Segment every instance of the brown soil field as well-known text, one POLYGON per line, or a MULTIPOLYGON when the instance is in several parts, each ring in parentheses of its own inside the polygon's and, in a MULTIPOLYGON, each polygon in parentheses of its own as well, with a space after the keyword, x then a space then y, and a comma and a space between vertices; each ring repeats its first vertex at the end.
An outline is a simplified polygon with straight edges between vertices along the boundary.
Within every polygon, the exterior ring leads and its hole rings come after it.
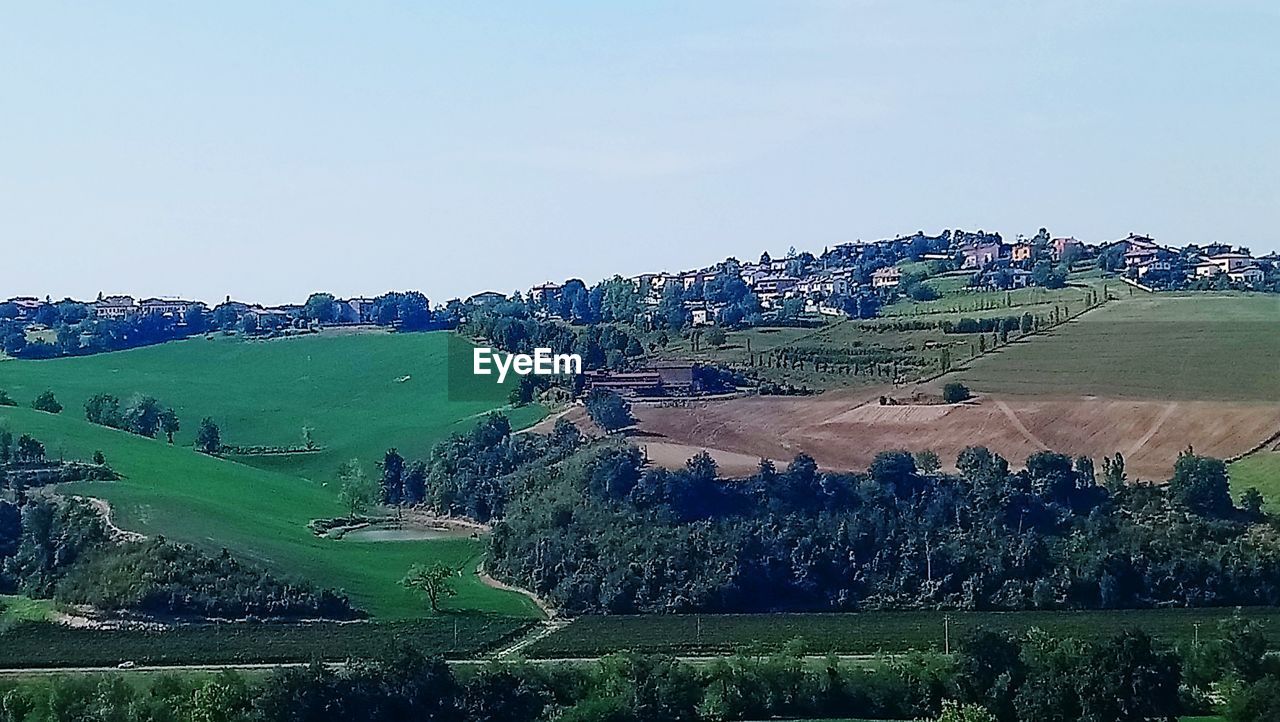
POLYGON ((968 445, 985 445, 1020 466, 1028 455, 1044 449, 1075 455, 1091 455, 1100 466, 1102 456, 1122 452, 1130 479, 1165 481, 1179 452, 1191 445, 1199 453, 1227 459, 1245 453, 1280 431, 1280 404, 1253 404, 1244 402, 1124 400, 1089 397, 986 395, 952 406, 879 406, 877 393, 830 392, 816 397, 756 397, 696 403, 679 409, 636 405, 634 411, 640 422, 636 443, 650 446, 650 459, 666 466, 680 466, 686 458, 703 449, 711 451, 728 474, 749 472, 761 456, 784 462, 804 451, 826 469, 864 470, 877 452, 891 449, 934 450, 950 469, 958 453, 968 445))

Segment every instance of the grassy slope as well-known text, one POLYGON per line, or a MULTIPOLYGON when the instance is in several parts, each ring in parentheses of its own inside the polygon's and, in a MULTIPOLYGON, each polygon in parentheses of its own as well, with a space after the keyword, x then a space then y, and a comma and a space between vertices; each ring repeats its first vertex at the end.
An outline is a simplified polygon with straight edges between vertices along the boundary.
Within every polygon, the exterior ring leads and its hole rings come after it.
POLYGON ((1155 399, 1196 399, 1276 402, 1280 397, 1280 298, 1272 295, 1152 296, 1114 302, 1029 343, 1018 343, 981 359, 955 377, 979 391, 1019 393, 1060 393, 1155 399))
MULTIPOLYGON (((343 589, 364 609, 392 619, 422 614, 422 601, 397 584, 411 563, 437 560, 473 569, 483 554, 483 543, 471 539, 401 542, 342 542, 315 538, 305 527, 310 519, 340 515, 336 484, 328 481, 340 460, 358 456, 374 476, 373 462, 391 445, 410 458, 424 456, 436 441, 472 425, 474 417, 494 407, 493 401, 456 401, 448 399, 445 368, 446 334, 362 334, 322 336, 263 343, 200 339, 99 356, 36 362, 0 361, 0 385, 22 402, 51 387, 67 409, 57 417, 24 409, 0 409, 0 421, 16 433, 30 433, 43 441, 51 455, 86 459, 99 448, 126 479, 118 483, 73 485, 70 489, 110 500, 120 526, 200 545, 215 552, 224 547, 282 572, 301 574, 323 585, 343 589), (177 408, 186 425, 174 446, 85 423, 81 409, 85 397, 104 390, 125 397, 136 392, 151 393, 177 408), (322 454, 251 458, 258 467, 196 454, 187 446, 200 416, 212 415, 224 425, 224 439, 234 443, 298 443, 302 426, 314 426, 317 441, 331 447, 322 454)), ((522 596, 485 587, 468 574, 449 608, 535 616, 537 610, 522 596)), ((540 418, 542 409, 530 408, 512 412, 513 425, 523 426, 540 418)))
MULTIPOLYGON (((346 590, 361 608, 383 617, 409 617, 421 614, 424 606, 418 596, 397 584, 412 563, 437 560, 473 569, 482 554, 482 542, 469 539, 417 542, 347 542, 316 538, 305 526, 313 518, 338 516, 343 512, 331 488, 300 478, 201 455, 191 450, 89 424, 66 413, 56 416, 21 408, 0 410, 0 423, 16 433, 29 433, 47 443, 51 453, 86 459, 95 449, 103 449, 111 465, 126 478, 118 482, 78 483, 62 487, 67 491, 100 497, 112 503, 115 522, 122 527, 198 545, 215 552, 223 547, 278 571, 300 574, 320 584, 346 590)), ((520 595, 488 589, 468 574, 458 585, 459 595, 448 602, 451 609, 534 615, 532 606, 520 595)))
POLYGON ((1273 513, 1280 513, 1280 452, 1270 451, 1261 451, 1230 465, 1230 474, 1233 496, 1238 499, 1242 492, 1251 487, 1257 488, 1263 495, 1267 502, 1266 506, 1273 513))
MULTIPOLYGON (((341 461, 357 456, 370 467, 392 445, 408 458, 424 457, 435 442, 472 426, 474 417, 496 406, 493 401, 458 401, 449 399, 445 368, 448 333, 399 334, 375 333, 321 335, 252 343, 228 338, 201 338, 114 353, 66 359, 0 362, 0 386, 23 404, 43 390, 52 389, 71 415, 82 418, 84 400, 101 391, 115 394, 125 401, 135 393, 151 394, 177 410, 184 426, 176 442, 190 445, 201 417, 212 416, 222 428, 224 443, 244 445, 267 444, 292 445, 301 443, 303 426, 312 428, 316 442, 328 448, 324 453, 286 458, 256 457, 246 462, 318 480, 330 478, 341 461)), ((537 408, 512 411, 512 424, 518 427, 535 422, 543 412, 537 408)))

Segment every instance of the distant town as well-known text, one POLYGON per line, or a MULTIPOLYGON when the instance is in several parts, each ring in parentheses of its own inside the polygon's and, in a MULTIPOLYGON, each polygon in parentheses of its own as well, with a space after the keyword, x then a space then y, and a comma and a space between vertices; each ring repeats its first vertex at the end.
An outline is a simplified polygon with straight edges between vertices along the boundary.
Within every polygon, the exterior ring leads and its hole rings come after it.
POLYGON ((929 301, 939 297, 927 279, 943 274, 962 277, 970 291, 1010 290, 1031 287, 1061 288, 1072 274, 1096 272, 1150 292, 1174 290, 1240 290, 1273 291, 1280 289, 1280 254, 1254 257, 1248 248, 1220 243, 1172 247, 1135 233, 1118 240, 1090 244, 1071 237, 1054 237, 1043 227, 1036 235, 1007 242, 996 232, 948 230, 934 236, 921 232, 886 240, 847 243, 824 249, 820 255, 792 250, 778 259, 765 252, 756 260, 729 259, 698 269, 609 278, 591 287, 578 279, 537 284, 524 293, 483 292, 433 306, 421 292, 394 292, 375 297, 338 298, 326 293, 313 294, 305 303, 268 306, 228 297, 215 304, 180 298, 136 298, 130 295, 101 293, 91 301, 20 296, 0 303, 0 341, 9 356, 41 358, 123 348, 216 330, 261 336, 309 332, 323 326, 372 324, 411 330, 452 327, 465 318, 467 310, 514 301, 528 306, 534 315, 582 323, 616 320, 672 329, 719 325, 732 328, 809 316, 872 318, 886 305, 904 300, 929 301), (618 311, 602 313, 605 295, 626 281, 628 299, 613 306, 635 306, 617 320, 618 311), (101 322, 118 322, 116 327, 98 328, 101 322))

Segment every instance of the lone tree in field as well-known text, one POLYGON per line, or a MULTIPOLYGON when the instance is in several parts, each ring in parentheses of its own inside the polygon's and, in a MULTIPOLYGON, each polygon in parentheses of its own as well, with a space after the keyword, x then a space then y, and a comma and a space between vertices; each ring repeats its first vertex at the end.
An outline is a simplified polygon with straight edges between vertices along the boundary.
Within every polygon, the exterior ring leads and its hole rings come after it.
POLYGON ((457 592, 452 585, 454 579, 458 575, 457 571, 441 563, 436 563, 429 566, 418 564, 414 564, 401 582, 403 586, 423 592, 426 596, 432 611, 437 613, 441 611, 439 605, 441 598, 456 596, 457 592))
POLYGON ((630 404, 618 394, 605 389, 595 389, 588 394, 585 400, 585 405, 591 419, 609 434, 631 425, 636 421, 631 412, 630 404))
POLYGON ((198 450, 206 454, 215 455, 221 452, 222 445, 219 426, 210 418, 206 416, 201 422, 196 435, 195 445, 198 450))
POLYGON ((171 446, 174 442, 174 434, 180 430, 180 422, 175 410, 171 408, 167 408, 161 412, 159 418, 160 430, 166 434, 167 440, 171 446))
POLYGON ((56 414, 60 413, 63 409, 62 403, 58 402, 55 396, 51 390, 46 390, 37 396, 31 405, 33 409, 49 413, 56 414))
POLYGON ((358 460, 352 459, 340 465, 338 475, 340 485, 339 499, 347 508, 349 518, 354 519, 360 516, 376 503, 378 498, 378 489, 366 475, 358 460))
POLYGON ((949 382, 944 386, 943 393, 943 399, 945 403, 952 404, 960 402, 971 398, 971 393, 967 386, 959 382, 949 382))

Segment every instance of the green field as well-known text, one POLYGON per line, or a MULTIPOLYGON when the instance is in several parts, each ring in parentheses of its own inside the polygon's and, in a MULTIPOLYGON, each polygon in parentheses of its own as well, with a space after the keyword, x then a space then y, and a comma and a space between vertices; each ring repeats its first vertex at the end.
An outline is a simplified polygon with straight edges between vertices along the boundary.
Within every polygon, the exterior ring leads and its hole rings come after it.
MULTIPOLYGON (((0 364, 0 387, 21 403, 27 403, 44 389, 52 389, 70 416, 83 419, 83 403, 101 391, 117 395, 124 404, 135 393, 151 394, 177 410, 183 426, 175 442, 190 446, 201 417, 213 417, 221 428, 224 443, 238 445, 300 445, 304 426, 311 429, 316 443, 327 448, 321 453, 274 457, 245 457, 244 462, 320 481, 330 478, 341 461, 357 457, 370 466, 394 445, 407 458, 424 458, 434 444, 451 433, 468 429, 477 416, 504 402, 504 393, 489 401, 460 401, 449 398, 445 367, 449 346, 447 332, 404 334, 369 332, 313 335, 266 341, 245 341, 225 337, 197 338, 108 354, 40 361, 6 361, 0 364)), ((530 407, 511 412, 513 426, 528 425, 541 417, 541 409, 530 407)))
MULTIPOLYGON (((1232 609, 1164 609, 1160 610, 1110 610, 1067 612, 873 612, 857 613, 599 616, 581 617, 559 631, 533 644, 525 653, 532 658, 565 658, 592 657, 625 650, 650 653, 692 654, 720 654, 742 649, 777 650, 796 638, 804 639, 808 653, 818 654, 833 653, 855 655, 945 649, 945 621, 948 617, 952 648, 977 628, 1020 634, 1034 628, 1059 636, 1093 640, 1105 638, 1128 629, 1140 628, 1170 644, 1194 640, 1198 629, 1201 640, 1217 635, 1217 623, 1237 612, 1232 609)), ((1238 613, 1261 623, 1270 638, 1280 638, 1280 608, 1246 608, 1238 613)))
MULTIPOLYGON (((119 527, 195 544, 214 552, 224 548, 280 573, 300 575, 349 594, 360 608, 385 619, 422 616, 423 601, 398 584, 411 563, 439 561, 465 569, 456 596, 446 603, 450 610, 537 616, 538 609, 520 594, 490 589, 471 573, 483 556, 483 541, 467 538, 430 541, 359 542, 317 538, 305 526, 313 519, 343 515, 331 474, 342 460, 357 456, 376 477, 374 463, 388 447, 397 447, 409 458, 421 456, 448 434, 470 428, 477 416, 494 407, 492 402, 449 400, 445 379, 446 335, 436 333, 316 336, 273 342, 198 339, 118 353, 70 359, 0 362, 0 386, 21 402, 46 388, 53 389, 67 410, 55 416, 23 408, 0 408, 0 422, 16 433, 29 433, 44 442, 51 456, 84 459, 101 449, 122 481, 67 485, 66 491, 108 499, 119 527), (179 410, 185 427, 174 446, 85 422, 81 408, 84 399, 101 390, 125 397, 136 392, 151 393, 179 410), (314 427, 317 441, 330 447, 320 454, 218 459, 196 453, 188 444, 197 419, 208 414, 224 424, 226 441, 242 444, 297 444, 302 426, 314 427)), ((513 411, 513 424, 526 425, 540 418, 544 410, 532 407, 513 411)))
POLYGON ((1100 297, 1104 291, 1111 297, 1126 299, 1129 294, 1126 286, 1118 280, 1097 278, 1095 274, 1072 274, 1068 286, 1058 289, 1048 289, 1041 287, 1029 287, 1011 290, 975 290, 967 287, 971 273, 941 275, 928 280, 924 283, 938 291, 941 297, 931 301, 919 301, 903 298, 883 308, 881 315, 888 317, 903 316, 972 315, 976 312, 1018 308, 1020 313, 1038 306, 1067 305, 1071 314, 1079 312, 1086 304, 1086 297, 1089 291, 1096 291, 1100 297))
POLYGON ((1273 295, 1195 295, 1146 296, 1114 302, 1026 342, 1019 342, 980 359, 954 376, 978 391, 1033 394, 1051 390, 1056 393, 1151 399, 1190 399, 1275 402, 1280 399, 1280 299, 1273 295))
POLYGON ((0 668, 98 667, 130 662, 142 665, 188 665, 307 662, 313 660, 336 661, 376 657, 390 652, 398 645, 411 645, 424 653, 456 658, 477 656, 524 631, 531 622, 512 618, 460 615, 429 619, 392 622, 279 624, 242 623, 181 626, 164 631, 136 630, 75 629, 56 624, 25 624, 0 636, 0 668))
POLYGON ((1231 464, 1230 469, 1230 478, 1233 497, 1238 499, 1245 489, 1257 488, 1266 500, 1266 508, 1273 513, 1280 513, 1280 451, 1260 451, 1231 464))

